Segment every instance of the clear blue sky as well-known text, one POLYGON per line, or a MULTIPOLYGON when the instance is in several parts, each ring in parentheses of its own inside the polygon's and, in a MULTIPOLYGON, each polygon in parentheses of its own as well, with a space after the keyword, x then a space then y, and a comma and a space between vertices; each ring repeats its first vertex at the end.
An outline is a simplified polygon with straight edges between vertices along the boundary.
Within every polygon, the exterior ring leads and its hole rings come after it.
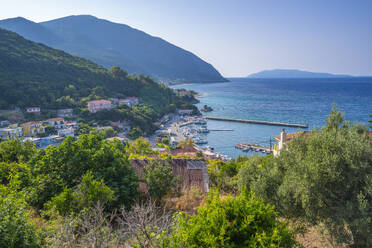
POLYGON ((245 76, 251 73, 266 69, 281 68, 293 68, 320 72, 343 73, 357 75, 372 75, 372 0, 366 0, 220 0, 55 0, 3 0, 1 4, 0 19, 21 16, 37 22, 75 14, 89 14, 116 22, 123 23, 164 39, 194 53, 215 66, 225 76, 245 76))

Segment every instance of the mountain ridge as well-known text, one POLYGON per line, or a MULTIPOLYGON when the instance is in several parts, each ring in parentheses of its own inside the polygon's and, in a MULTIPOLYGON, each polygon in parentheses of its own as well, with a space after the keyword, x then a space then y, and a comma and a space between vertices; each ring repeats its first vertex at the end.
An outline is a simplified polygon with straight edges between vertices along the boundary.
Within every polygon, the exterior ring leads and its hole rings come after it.
POLYGON ((54 48, 63 50, 71 54, 85 58, 105 67, 109 68, 116 65, 127 70, 129 73, 149 75, 160 81, 201 82, 218 82, 227 81, 212 65, 204 61, 193 53, 174 45, 159 37, 152 36, 140 30, 131 27, 127 25, 113 22, 95 17, 91 15, 73 15, 44 22, 36 23, 23 18, 13 18, 0 21, 0 27, 13 31, 33 41, 41 43, 54 48))

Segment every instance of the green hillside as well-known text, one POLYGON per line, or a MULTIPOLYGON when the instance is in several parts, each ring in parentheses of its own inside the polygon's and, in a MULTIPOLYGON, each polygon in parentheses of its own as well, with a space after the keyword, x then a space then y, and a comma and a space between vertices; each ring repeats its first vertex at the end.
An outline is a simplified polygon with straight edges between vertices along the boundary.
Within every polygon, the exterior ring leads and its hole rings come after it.
POLYGON ((70 107, 75 109, 83 119, 92 121, 96 119, 94 115, 89 116, 84 109, 88 100, 105 98, 135 96, 139 97, 141 105, 132 110, 124 109, 118 114, 112 115, 108 113, 96 116, 98 120, 112 120, 127 119, 135 121, 137 126, 141 127, 144 134, 150 132, 152 128, 149 123, 184 103, 173 93, 171 89, 155 82, 151 78, 142 75, 138 76, 131 75, 118 67, 113 67, 108 70, 85 59, 73 56, 59 50, 53 49, 44 45, 27 40, 15 33, 0 28, 0 109, 7 109, 17 107, 23 108, 33 106, 41 107, 42 111, 70 107))
POLYGON ((21 17, 0 20, 0 27, 15 32, 32 41, 42 43, 50 47, 62 50, 74 55, 85 58, 105 67, 110 68, 116 65, 125 68, 129 73, 149 75, 157 80, 169 82, 221 82, 226 81, 214 67, 192 53, 174 45, 160 38, 152 36, 129 26, 112 22, 87 15, 80 15, 76 16, 70 16, 40 23, 36 23, 21 17))
POLYGON ((100 94, 99 97, 114 97, 139 96, 145 103, 154 104, 154 100, 152 96, 156 96, 156 100, 159 106, 172 103, 174 96, 170 89, 156 83, 150 78, 143 76, 138 77, 130 75, 116 66, 108 70, 89 61, 78 57, 72 56, 62 51, 50 48, 46 46, 27 40, 20 36, 12 32, 0 28, 0 108, 36 106, 40 106, 44 108, 50 108, 67 107, 72 103, 58 103, 58 99, 64 96, 70 96, 73 100, 77 100, 95 93, 100 94))

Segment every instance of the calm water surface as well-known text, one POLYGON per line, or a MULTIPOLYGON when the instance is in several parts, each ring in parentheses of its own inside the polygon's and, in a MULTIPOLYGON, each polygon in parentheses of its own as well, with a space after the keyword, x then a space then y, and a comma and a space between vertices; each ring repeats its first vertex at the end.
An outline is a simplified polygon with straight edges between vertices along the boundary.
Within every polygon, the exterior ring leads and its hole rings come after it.
MULTIPOLYGON (((325 120, 332 107, 332 103, 336 103, 338 108, 345 113, 345 119, 367 124, 372 106, 372 78, 319 79, 248 79, 234 79, 226 83, 217 83, 182 85, 175 86, 172 88, 184 88, 204 94, 197 105, 199 108, 206 104, 215 110, 206 114, 212 116, 269 121, 274 121, 303 124, 308 123, 310 128, 319 127, 325 124, 325 120)), ((250 155, 234 148, 236 144, 243 142, 269 145, 274 136, 278 135, 283 127, 250 124, 218 121, 208 121, 208 129, 231 129, 235 131, 212 131, 204 136, 208 139, 208 145, 214 147, 217 152, 233 157, 240 155, 250 155)), ((287 132, 296 132, 297 128, 286 128, 287 132)))

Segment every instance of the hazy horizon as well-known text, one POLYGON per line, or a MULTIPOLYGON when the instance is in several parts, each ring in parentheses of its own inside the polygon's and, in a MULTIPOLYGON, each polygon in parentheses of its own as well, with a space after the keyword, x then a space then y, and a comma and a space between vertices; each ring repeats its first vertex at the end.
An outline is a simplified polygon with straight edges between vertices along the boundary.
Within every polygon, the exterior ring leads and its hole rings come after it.
POLYGON ((6 19, 20 16, 36 22, 46 21, 71 15, 87 14, 114 22, 125 24, 154 36, 160 37, 195 54, 214 66, 224 77, 243 77, 263 70, 280 69, 295 69, 307 71, 360 76, 372 76, 372 70, 372 18, 368 17, 372 10, 372 1, 361 0, 357 2, 345 1, 320 1, 302 2, 289 0, 285 1, 247 1, 239 0, 232 2, 205 0, 201 2, 193 0, 187 2, 178 2, 169 0, 159 1, 130 1, 108 0, 104 2, 97 0, 83 0, 78 2, 70 0, 66 0, 62 3, 55 0, 35 0, 31 2, 23 0, 14 0, 2 4, 0 19, 6 19))

